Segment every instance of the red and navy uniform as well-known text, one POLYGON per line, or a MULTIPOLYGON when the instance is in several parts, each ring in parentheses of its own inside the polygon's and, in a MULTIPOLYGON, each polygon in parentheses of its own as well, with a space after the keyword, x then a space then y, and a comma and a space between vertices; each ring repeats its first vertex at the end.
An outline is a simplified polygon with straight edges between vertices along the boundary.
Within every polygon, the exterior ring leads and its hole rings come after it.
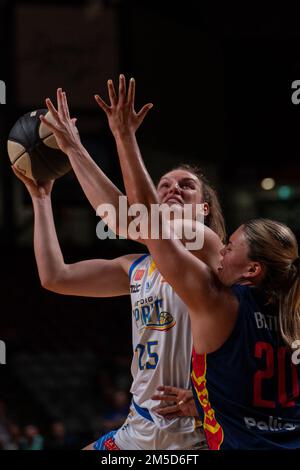
POLYGON ((293 449, 300 448, 300 366, 296 366, 299 352, 290 350, 284 343, 280 334, 278 313, 272 306, 267 304, 263 294, 257 289, 236 284, 232 289, 239 301, 239 310, 234 330, 226 342, 214 353, 197 355, 193 350, 192 363, 192 379, 194 396, 210 449, 293 449))

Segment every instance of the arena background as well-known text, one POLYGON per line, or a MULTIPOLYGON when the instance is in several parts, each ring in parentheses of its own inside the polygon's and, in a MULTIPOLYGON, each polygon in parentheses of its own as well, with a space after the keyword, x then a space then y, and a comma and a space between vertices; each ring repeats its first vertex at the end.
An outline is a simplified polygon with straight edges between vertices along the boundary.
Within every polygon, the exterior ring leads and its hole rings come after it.
MULTIPOLYGON (((55 98, 55 89, 61 85, 68 93, 72 115, 77 117, 82 140, 95 160, 117 185, 123 188, 114 142, 103 114, 92 99, 95 91, 106 97, 106 81, 122 72, 137 79, 137 104, 153 101, 154 107, 137 135, 146 164, 155 179, 180 162, 195 162, 201 166, 219 192, 229 233, 246 219, 258 216, 271 217, 286 223, 300 236, 299 146, 300 108, 292 103, 292 82, 300 78, 300 60, 298 49, 300 30, 295 12, 251 10, 234 7, 199 6, 197 2, 186 0, 175 5, 170 2, 121 0, 88 0, 49 2, 0 0, 0 80, 4 80, 7 88, 6 105, 0 105, 0 249, 1 256, 0 339, 6 343, 6 365, 0 365, 0 449, 80 448, 100 433, 119 425, 126 415, 129 401, 131 345, 131 311, 129 299, 92 299, 60 296, 42 289, 39 282, 32 247, 33 220, 31 203, 25 189, 12 173, 6 151, 8 132, 16 120, 24 113, 43 106, 46 95, 55 98), (273 190, 264 190, 260 182, 267 177, 274 179, 276 184, 273 190)), ((143 252, 143 247, 124 240, 98 241, 95 231, 98 221, 93 210, 85 198, 74 175, 70 173, 56 182, 53 193, 54 209, 58 236, 67 262, 98 257, 111 258, 132 252, 143 252)))

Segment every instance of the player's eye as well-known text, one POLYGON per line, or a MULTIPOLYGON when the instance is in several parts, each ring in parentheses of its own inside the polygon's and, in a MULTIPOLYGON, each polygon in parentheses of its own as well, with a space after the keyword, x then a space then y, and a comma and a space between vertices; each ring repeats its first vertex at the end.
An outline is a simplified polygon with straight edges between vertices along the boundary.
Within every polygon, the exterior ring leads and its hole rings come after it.
POLYGON ((193 181, 182 181, 180 185, 181 188, 184 189, 195 189, 195 185, 193 181))

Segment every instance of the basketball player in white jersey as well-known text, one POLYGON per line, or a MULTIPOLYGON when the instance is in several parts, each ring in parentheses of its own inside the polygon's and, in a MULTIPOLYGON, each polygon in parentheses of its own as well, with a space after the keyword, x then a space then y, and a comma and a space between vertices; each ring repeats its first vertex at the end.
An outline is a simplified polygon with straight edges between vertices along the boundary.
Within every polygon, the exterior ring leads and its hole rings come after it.
MULTIPOLYGON (((192 449, 201 447, 204 440, 202 432, 196 426, 196 420, 192 417, 166 419, 152 409, 157 406, 157 402, 151 398, 156 392, 157 387, 167 383, 176 387, 189 388, 190 382, 190 362, 192 347, 191 329, 186 307, 173 290, 162 278, 149 255, 128 255, 112 260, 88 260, 68 265, 64 263, 55 229, 51 205, 51 193, 53 181, 37 186, 15 170, 16 174, 25 184, 32 198, 35 217, 34 240, 35 253, 41 282, 44 287, 55 292, 68 295, 103 297, 131 294, 132 306, 133 350, 132 371, 133 381, 131 389, 132 401, 130 412, 126 421, 120 429, 107 434, 88 447, 88 449, 104 450, 177 449, 192 449)), ((115 204, 120 193, 95 164, 82 146, 74 124, 70 118, 65 95, 58 89, 58 112, 48 99, 47 104, 56 121, 56 126, 44 121, 53 131, 61 148, 69 157, 74 170, 91 204, 95 207, 104 202, 115 204)), ((204 203, 207 217, 206 222, 222 236, 223 223, 216 197, 209 185, 192 170, 182 166, 168 173, 162 177, 157 188, 160 201, 172 205, 174 201, 193 204, 204 203)), ((204 246, 203 252, 212 263, 216 263, 215 254, 219 252, 221 241, 216 235, 215 246, 204 246)), ((142 112, 138 125, 142 122, 144 116, 142 112)))

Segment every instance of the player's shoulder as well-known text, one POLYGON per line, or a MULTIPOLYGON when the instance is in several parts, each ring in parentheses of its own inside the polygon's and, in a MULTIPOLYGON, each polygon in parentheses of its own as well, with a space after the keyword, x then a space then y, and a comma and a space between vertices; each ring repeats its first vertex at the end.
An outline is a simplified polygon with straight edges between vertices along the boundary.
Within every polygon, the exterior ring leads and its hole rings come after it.
POLYGON ((119 261, 122 267, 127 274, 128 274, 133 271, 133 269, 147 257, 149 257, 149 253, 139 253, 137 254, 131 254, 125 255, 119 258, 119 261))

